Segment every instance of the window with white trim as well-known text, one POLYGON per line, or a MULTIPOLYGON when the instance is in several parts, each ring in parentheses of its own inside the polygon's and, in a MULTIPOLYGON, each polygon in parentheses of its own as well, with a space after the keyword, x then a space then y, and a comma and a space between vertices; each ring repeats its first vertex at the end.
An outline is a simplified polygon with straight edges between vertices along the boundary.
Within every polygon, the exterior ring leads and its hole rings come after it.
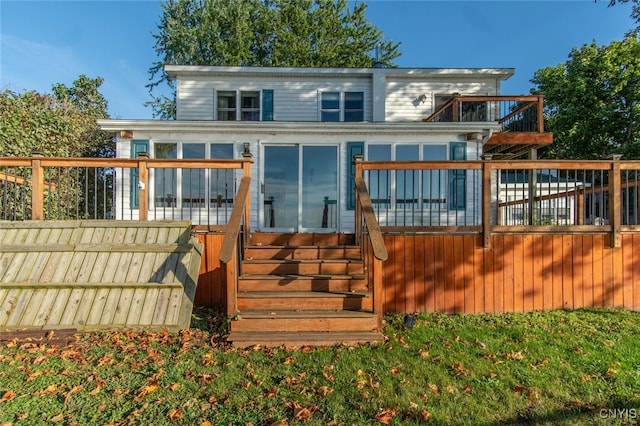
POLYGON ((219 90, 214 93, 216 98, 215 105, 216 110, 215 116, 218 121, 273 121, 273 101, 274 99, 273 90, 268 90, 219 90))
POLYGON ((364 121, 364 92, 346 92, 328 91, 320 93, 320 121, 325 122, 359 122, 364 121))

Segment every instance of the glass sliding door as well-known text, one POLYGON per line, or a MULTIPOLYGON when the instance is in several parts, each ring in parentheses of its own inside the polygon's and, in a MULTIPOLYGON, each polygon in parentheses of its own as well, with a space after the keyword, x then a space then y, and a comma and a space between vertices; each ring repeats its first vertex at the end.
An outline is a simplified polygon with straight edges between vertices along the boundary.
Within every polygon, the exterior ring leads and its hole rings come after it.
POLYGON ((299 148, 296 144, 287 146, 265 146, 264 165, 264 208, 263 213, 264 227, 285 231, 296 231, 298 227, 299 187, 299 148))
POLYGON ((302 146, 302 186, 301 227, 305 230, 313 230, 334 229, 338 228, 337 219, 338 198, 337 165, 338 161, 337 154, 337 146, 302 146))
POLYGON ((326 231, 338 229, 338 146, 298 145, 278 146, 265 146, 264 165, 264 176, 263 228, 275 231, 326 231))

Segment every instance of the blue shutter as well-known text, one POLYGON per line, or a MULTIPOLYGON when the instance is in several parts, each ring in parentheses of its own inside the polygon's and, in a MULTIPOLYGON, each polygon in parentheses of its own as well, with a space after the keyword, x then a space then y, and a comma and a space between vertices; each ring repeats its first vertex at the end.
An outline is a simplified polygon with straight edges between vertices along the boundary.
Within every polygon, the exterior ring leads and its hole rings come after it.
POLYGON ((274 91, 270 89, 268 90, 262 90, 262 121, 274 121, 274 91))
MULTIPOLYGON (((138 176, 138 168, 131 169, 130 194, 131 194, 130 198, 131 208, 139 208, 138 176)), ((131 140, 131 158, 137 158, 140 153, 144 152, 148 153, 148 140, 131 140)))
MULTIPOLYGON (((466 169, 460 170, 449 170, 449 208, 452 210, 464 210, 466 206, 466 187, 467 183, 466 174, 466 169)), ((467 158, 466 154, 467 144, 463 142, 452 142, 450 145, 450 160, 466 160, 467 158)))
POLYGON ((364 142, 347 142, 347 159, 346 157, 348 174, 347 181, 347 188, 346 192, 347 196, 347 210, 355 210, 355 172, 354 155, 364 155, 364 142))

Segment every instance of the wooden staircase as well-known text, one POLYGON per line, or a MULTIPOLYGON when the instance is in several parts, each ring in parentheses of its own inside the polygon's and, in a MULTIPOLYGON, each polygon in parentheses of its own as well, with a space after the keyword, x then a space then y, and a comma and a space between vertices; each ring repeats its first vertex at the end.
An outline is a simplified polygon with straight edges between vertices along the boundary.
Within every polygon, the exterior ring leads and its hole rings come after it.
POLYGON ((229 340, 236 346, 246 347, 255 345, 270 346, 286 345, 291 346, 314 345, 355 344, 382 341, 377 319, 373 312, 373 304, 360 247, 355 244, 354 234, 303 234, 253 233, 244 251, 238 279, 237 296, 238 315, 231 319, 229 340))

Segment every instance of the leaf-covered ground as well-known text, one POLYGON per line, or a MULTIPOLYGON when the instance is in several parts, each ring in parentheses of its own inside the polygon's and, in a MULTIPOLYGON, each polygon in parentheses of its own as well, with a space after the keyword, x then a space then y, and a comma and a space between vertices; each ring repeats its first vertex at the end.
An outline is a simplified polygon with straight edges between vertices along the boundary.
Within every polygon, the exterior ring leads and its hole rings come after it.
POLYGON ((234 349, 223 342, 224 324, 221 314, 212 310, 196 310, 191 329, 177 334, 124 332, 85 334, 67 346, 14 342, 0 349, 0 425, 78 424, 83 425, 228 425, 239 425, 464 424, 475 425, 550 424, 638 424, 640 420, 640 314, 623 311, 598 310, 497 315, 419 315, 413 328, 405 327, 402 315, 386 317, 385 343, 374 346, 315 348, 234 349))

